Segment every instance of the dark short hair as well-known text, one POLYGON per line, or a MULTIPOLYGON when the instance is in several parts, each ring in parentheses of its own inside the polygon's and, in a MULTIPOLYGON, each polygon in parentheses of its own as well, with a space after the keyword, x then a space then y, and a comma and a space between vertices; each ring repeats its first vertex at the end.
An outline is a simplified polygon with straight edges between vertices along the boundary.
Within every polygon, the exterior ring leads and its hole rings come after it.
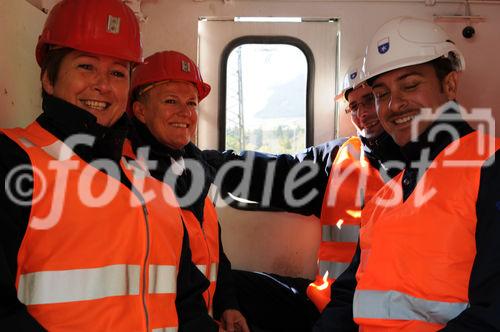
POLYGON ((351 88, 347 89, 344 93, 344 98, 347 102, 348 100, 348 96, 353 90, 353 88, 351 88))
POLYGON ((443 56, 435 59, 429 62, 433 67, 440 83, 443 83, 445 77, 451 72, 455 70, 455 66, 454 63, 455 55, 451 51, 447 58, 443 56))
MULTIPOLYGON (((74 49, 68 48, 59 48, 57 49, 49 50, 46 55, 45 55, 41 64, 41 69, 40 78, 41 80, 45 72, 47 72, 47 76, 50 83, 53 85, 56 83, 60 67, 62 62, 66 55, 68 55, 74 49)), ((43 98, 47 97, 47 92, 42 88, 42 96, 43 98)))
POLYGON ((51 50, 45 55, 41 64, 41 78, 46 71, 50 84, 55 84, 57 80, 58 73, 62 62, 65 56, 69 54, 74 49, 68 48, 60 48, 51 50))

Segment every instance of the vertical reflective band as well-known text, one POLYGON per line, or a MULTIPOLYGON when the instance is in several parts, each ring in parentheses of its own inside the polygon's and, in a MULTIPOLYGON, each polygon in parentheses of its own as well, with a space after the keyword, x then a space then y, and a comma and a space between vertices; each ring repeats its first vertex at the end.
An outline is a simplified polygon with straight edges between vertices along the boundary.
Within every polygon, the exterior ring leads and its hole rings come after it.
POLYGON ((207 266, 203 264, 200 264, 195 266, 201 271, 199 272, 203 272, 201 273, 206 276, 207 268, 207 266))
POLYGON ((53 143, 53 144, 46 146, 42 147, 43 150, 50 155, 55 159, 61 161, 69 160, 74 154, 74 153, 66 144, 59 140, 58 140, 53 143))
POLYGON ((210 267, 210 272, 209 281, 211 282, 215 282, 217 281, 218 269, 218 264, 216 263, 212 263, 210 267))
POLYGON ((469 303, 457 302, 446 302, 426 300, 409 295, 401 292, 394 291, 355 290, 353 306, 353 314, 355 318, 366 318, 425 321, 430 323, 445 324, 452 319, 456 317, 463 311, 469 307, 469 303))
POLYGON ((178 328, 176 327, 169 327, 165 328, 156 328, 152 329, 152 332, 177 332, 178 330, 178 328))
POLYGON ((322 241, 327 242, 357 242, 359 234, 360 227, 357 225, 353 225, 341 224, 340 228, 335 225, 322 225, 322 241))
POLYGON ((139 295, 140 266, 136 265, 111 265, 98 268, 35 272, 21 275, 19 280, 18 293, 19 300, 26 305, 46 304, 100 299, 111 296, 139 295))
POLYGON ((149 294, 172 294, 176 293, 176 287, 177 271, 176 266, 166 265, 150 265, 149 272, 149 294))
POLYGON ((28 139, 23 137, 22 137, 18 139, 20 140, 20 142, 27 148, 29 148, 35 146, 35 144, 28 139))
POLYGON ((319 272, 321 276, 322 276, 326 275, 325 274, 327 270, 329 278, 335 279, 337 278, 346 270, 350 263, 344 263, 328 261, 319 261, 319 272))

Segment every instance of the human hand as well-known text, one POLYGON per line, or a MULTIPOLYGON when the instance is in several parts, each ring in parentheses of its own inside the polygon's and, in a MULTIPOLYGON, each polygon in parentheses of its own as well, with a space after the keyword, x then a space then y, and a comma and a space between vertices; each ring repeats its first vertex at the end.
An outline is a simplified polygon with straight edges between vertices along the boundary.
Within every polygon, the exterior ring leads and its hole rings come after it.
POLYGON ((221 326, 227 330, 227 332, 250 332, 246 320, 239 310, 232 309, 228 309, 223 312, 221 319, 221 326))

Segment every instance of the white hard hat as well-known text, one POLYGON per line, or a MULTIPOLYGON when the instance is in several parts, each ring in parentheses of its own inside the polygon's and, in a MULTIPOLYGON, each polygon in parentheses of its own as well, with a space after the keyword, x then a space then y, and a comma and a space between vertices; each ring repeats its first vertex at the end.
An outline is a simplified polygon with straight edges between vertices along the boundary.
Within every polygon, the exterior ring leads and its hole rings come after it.
POLYGON ((360 57, 355 60, 348 69, 345 75, 343 80, 342 89, 339 93, 335 98, 336 102, 343 97, 345 97, 345 92, 356 87, 360 84, 365 81, 363 72, 362 68, 364 60, 363 57, 360 57))
POLYGON ((363 68, 365 80, 369 79, 386 72, 396 69, 404 67, 428 62, 442 56, 450 58, 452 62, 454 70, 461 71, 465 70, 465 61, 462 54, 451 40, 447 33, 438 25, 428 20, 409 17, 397 17, 387 22, 378 29, 367 46, 363 68))

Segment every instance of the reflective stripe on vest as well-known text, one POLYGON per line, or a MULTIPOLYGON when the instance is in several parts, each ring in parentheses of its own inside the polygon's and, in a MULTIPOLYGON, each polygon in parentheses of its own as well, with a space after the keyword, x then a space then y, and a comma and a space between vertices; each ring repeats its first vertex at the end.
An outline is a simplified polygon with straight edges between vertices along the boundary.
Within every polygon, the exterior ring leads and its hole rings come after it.
POLYGON ((403 201, 402 173, 380 190, 377 194, 364 208, 360 239, 361 258, 356 277, 358 281, 353 305, 354 319, 362 331, 417 331, 428 332, 438 330, 468 307, 471 273, 476 256, 477 202, 483 163, 500 148, 500 139, 496 139, 491 147, 488 136, 473 132, 455 141, 438 154, 426 170, 407 199, 403 201), (452 162, 465 160, 471 162, 449 167, 452 162), (389 201, 393 204, 376 204, 389 201))
POLYGON ((210 269, 209 281, 212 282, 216 282, 217 280, 218 268, 218 264, 216 263, 212 263, 210 269))
MULTIPOLYGON (((140 282, 140 265, 112 265, 99 268, 56 271, 47 271, 24 274, 20 276, 18 290, 18 298, 26 305, 43 304, 100 299, 111 296, 138 295, 140 282)), ((167 266, 151 265, 149 272, 149 294, 172 294, 176 292, 176 266, 167 266)))
POLYGON ((197 264, 196 266, 200 272, 204 275, 206 275, 207 271, 207 266, 203 264, 197 264))
POLYGON ((208 276, 207 271, 207 266, 203 264, 197 264, 196 266, 201 273, 205 275, 210 282, 215 282, 217 281, 218 265, 217 263, 212 263, 210 266, 210 272, 208 276))
POLYGON ((349 263, 343 263, 328 261, 319 261, 319 271, 320 275, 325 276, 327 271, 328 273, 328 278, 332 279, 336 279, 337 278, 346 270, 349 265, 349 263))
POLYGON ((177 271, 175 266, 163 265, 150 265, 149 270, 149 294, 175 294, 177 286, 177 271))
POLYGON ((397 320, 418 320, 433 323, 444 324, 458 315, 470 305, 467 303, 456 303, 426 300, 396 291, 380 291, 356 290, 354 295, 353 316, 355 318, 390 319, 397 320))
POLYGON ((168 328, 156 328, 152 329, 152 332, 177 332, 178 330, 178 328, 170 327, 166 327, 168 328))
POLYGON ((139 295, 140 271, 140 266, 136 265, 112 265, 99 268, 87 269, 79 269, 59 271, 48 271, 28 273, 20 276, 18 288, 18 297, 20 301, 26 305, 31 305, 79 301, 91 300, 103 298, 111 296, 132 295, 139 295))
POLYGON ((359 234, 359 225, 350 225, 340 224, 339 226, 335 225, 322 225, 322 241, 327 242, 357 242, 359 234))

